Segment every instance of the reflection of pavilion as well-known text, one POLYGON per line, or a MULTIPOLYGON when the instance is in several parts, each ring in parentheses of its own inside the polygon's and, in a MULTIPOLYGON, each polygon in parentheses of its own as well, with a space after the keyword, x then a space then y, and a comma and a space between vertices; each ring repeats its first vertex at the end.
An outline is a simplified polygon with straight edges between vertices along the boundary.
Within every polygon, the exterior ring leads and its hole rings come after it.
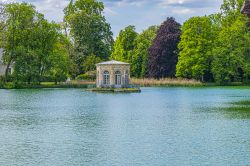
POLYGON ((102 87, 106 87, 119 88, 128 87, 130 83, 130 65, 131 64, 122 62, 111 60, 113 61, 104 62, 97 64, 96 65, 97 69, 97 73, 96 84, 98 88, 102 87))

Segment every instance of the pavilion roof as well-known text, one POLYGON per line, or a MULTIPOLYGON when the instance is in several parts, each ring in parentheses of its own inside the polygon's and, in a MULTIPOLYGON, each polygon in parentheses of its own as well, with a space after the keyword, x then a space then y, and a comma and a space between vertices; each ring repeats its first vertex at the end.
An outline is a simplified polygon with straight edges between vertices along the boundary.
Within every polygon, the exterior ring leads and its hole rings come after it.
POLYGON ((112 60, 110 61, 103 62, 96 64, 99 65, 129 65, 129 63, 123 62, 112 60))

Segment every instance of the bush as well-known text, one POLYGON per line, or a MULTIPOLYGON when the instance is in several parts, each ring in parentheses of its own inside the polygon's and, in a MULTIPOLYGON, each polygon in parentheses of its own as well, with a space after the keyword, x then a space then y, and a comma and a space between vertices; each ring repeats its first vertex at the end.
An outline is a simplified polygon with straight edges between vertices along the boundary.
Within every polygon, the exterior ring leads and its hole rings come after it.
POLYGON ((4 77, 2 76, 0 76, 0 88, 3 88, 4 86, 4 77))
POLYGON ((96 78, 96 71, 88 71, 90 72, 86 72, 85 74, 78 75, 76 78, 76 80, 95 80, 96 78))

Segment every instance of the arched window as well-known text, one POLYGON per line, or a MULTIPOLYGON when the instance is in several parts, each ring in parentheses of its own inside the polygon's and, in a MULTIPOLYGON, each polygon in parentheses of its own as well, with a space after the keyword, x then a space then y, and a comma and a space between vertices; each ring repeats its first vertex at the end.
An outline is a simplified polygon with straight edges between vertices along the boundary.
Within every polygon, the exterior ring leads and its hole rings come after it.
POLYGON ((121 85, 121 72, 120 71, 116 71, 115 74, 115 84, 117 85, 121 85))
POLYGON ((103 84, 105 85, 109 85, 110 83, 110 76, 108 71, 104 71, 103 76, 103 84))
POLYGON ((125 84, 128 85, 129 83, 129 74, 128 70, 126 70, 125 75, 125 84))

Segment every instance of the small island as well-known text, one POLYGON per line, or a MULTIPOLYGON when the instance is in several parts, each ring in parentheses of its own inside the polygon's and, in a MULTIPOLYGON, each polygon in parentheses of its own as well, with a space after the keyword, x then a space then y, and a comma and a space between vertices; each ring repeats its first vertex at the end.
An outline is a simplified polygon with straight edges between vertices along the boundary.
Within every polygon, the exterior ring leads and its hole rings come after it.
POLYGON ((94 88, 89 89, 94 92, 115 92, 136 93, 141 92, 140 87, 134 85, 130 85, 130 64, 128 63, 112 60, 113 61, 109 61, 96 64, 96 87, 94 88))

